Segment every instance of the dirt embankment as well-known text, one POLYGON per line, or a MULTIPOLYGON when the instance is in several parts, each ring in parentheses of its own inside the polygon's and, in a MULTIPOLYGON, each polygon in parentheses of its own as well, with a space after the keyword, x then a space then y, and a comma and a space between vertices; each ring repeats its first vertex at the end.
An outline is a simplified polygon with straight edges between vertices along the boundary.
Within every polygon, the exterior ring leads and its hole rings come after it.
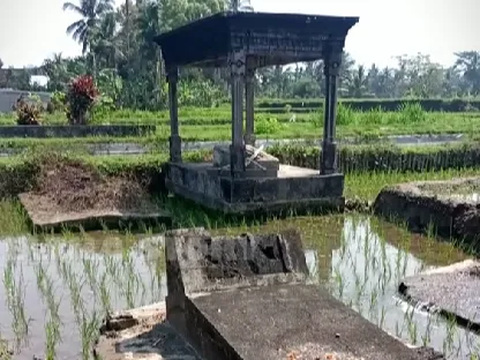
POLYGON ((40 172, 35 185, 30 194, 40 202, 39 207, 44 208, 48 203, 54 211, 71 212, 78 212, 88 210, 119 210, 124 211, 141 209, 149 205, 149 196, 144 186, 134 176, 106 176, 101 174, 92 166, 73 160, 66 160, 59 157, 44 159, 40 165, 40 172))

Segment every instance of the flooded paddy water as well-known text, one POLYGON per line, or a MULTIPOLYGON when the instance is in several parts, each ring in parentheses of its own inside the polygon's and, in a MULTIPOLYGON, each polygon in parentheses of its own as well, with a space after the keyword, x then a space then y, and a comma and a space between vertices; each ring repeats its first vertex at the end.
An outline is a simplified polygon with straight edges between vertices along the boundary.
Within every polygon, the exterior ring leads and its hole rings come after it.
MULTIPOLYGON (((163 252, 163 236, 155 234, 123 235, 112 233, 93 233, 79 235, 65 234, 61 236, 40 238, 30 237, 5 237, 0 240, 0 274, 2 278, 0 289, 0 338, 8 341, 9 346, 17 351, 14 359, 32 359, 33 354, 46 359, 49 353, 56 359, 87 359, 100 322, 106 312, 136 307, 163 300, 166 294, 166 282, 163 252)), ((312 280, 387 332, 411 344, 431 346, 445 353, 449 359, 477 359, 480 352, 480 337, 457 326, 453 322, 411 307, 397 297, 397 288, 402 279, 427 269, 444 266, 466 259, 466 255, 449 244, 411 233, 375 218, 357 215, 340 215, 336 216, 294 218, 248 228, 250 232, 274 231, 294 226, 302 233, 312 280)), ((215 234, 233 234, 247 231, 246 226, 210 230, 215 234)))

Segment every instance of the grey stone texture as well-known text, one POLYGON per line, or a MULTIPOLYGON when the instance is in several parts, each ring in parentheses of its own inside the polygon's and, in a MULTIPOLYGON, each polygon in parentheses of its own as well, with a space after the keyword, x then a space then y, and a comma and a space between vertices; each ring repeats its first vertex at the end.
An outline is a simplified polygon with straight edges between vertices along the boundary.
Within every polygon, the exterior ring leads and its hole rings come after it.
POLYGON ((233 237, 213 237, 203 228, 169 231, 166 236, 167 294, 167 320, 196 350, 206 360, 265 360, 292 359, 313 360, 326 358, 388 360, 418 360, 435 359, 422 350, 409 348, 400 341, 390 336, 317 286, 306 283, 308 273, 301 238, 297 230, 293 229, 276 234, 253 235, 249 234, 233 237))
POLYGON ((375 214, 394 221, 406 223, 412 231, 426 233, 432 228, 438 236, 460 242, 471 250, 475 251, 479 250, 480 228, 480 205, 473 195, 480 189, 480 178, 466 178, 446 181, 415 182, 384 187, 373 204, 373 209, 375 214))
POLYGON ((185 307, 186 296, 208 292, 243 287, 263 285, 301 282, 307 279, 308 270, 304 256, 300 235, 294 230, 285 233, 256 236, 248 234, 232 238, 213 237, 202 228, 169 231, 166 235, 166 255, 168 295, 166 300, 167 306, 167 318, 182 333, 186 332, 185 307))
POLYGON ((209 163, 182 163, 168 163, 164 168, 166 176, 166 187, 173 193, 194 201, 204 206, 227 213, 246 214, 265 212, 273 213, 289 211, 302 212, 312 212, 332 210, 343 211, 344 203, 343 193, 344 183, 344 174, 320 175, 318 171, 314 170, 284 165, 279 166, 278 175, 274 177, 232 177, 228 171, 224 173, 209 163))
POLYGON ((480 262, 472 260, 466 260, 466 261, 441 268, 424 272, 408 278, 404 279, 399 286, 399 292, 410 302, 414 305, 420 306, 425 310, 442 314, 448 318, 455 319, 459 325, 470 328, 474 331, 480 331, 480 262))

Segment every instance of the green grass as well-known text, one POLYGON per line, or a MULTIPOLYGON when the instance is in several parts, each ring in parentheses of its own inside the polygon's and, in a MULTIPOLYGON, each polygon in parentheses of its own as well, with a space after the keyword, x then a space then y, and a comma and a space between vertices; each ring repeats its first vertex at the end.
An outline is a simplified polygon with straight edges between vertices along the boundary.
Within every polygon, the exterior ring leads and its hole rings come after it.
POLYGON ((345 191, 344 193, 346 198, 358 198, 364 200, 374 200, 384 186, 414 181, 441 180, 448 180, 454 178, 476 176, 480 176, 480 168, 476 169, 452 169, 441 171, 415 172, 408 172, 402 173, 394 171, 390 172, 362 172, 346 174, 345 181, 345 191))
MULTIPOLYGON (((431 118, 410 124, 400 121, 383 123, 374 121, 363 123, 359 120, 345 125, 341 124, 337 125, 337 137, 341 139, 352 137, 365 140, 371 140, 379 137, 393 135, 424 134, 450 134, 463 133, 472 138, 480 138, 480 114, 477 116, 464 114, 458 115, 440 116, 436 118, 431 118)), ((32 139, 18 138, 0 139, 0 148, 10 148, 30 146, 37 144, 55 145, 64 144, 78 144, 129 142, 155 145, 166 142, 170 134, 170 128, 166 125, 159 125, 155 135, 143 137, 94 137, 61 139, 57 138, 41 139, 32 139)), ((257 139, 299 139, 316 140, 321 139, 323 132, 321 127, 313 122, 299 123, 283 123, 265 120, 264 122, 257 122, 257 139)), ((180 125, 180 134, 184 142, 225 140, 231 140, 231 127, 227 125, 180 125)))
MULTIPOLYGON (((442 146, 425 146, 413 148, 404 148, 389 146, 368 145, 362 146, 345 146, 341 151, 340 163, 346 174, 345 193, 348 198, 358 197, 369 200, 373 199, 383 187, 388 184, 414 180, 443 179, 462 176, 480 175, 480 169, 476 169, 476 160, 480 153, 480 149, 475 143, 470 145, 442 146)), ((158 152, 141 155, 132 155, 92 156, 83 154, 71 148, 71 152, 64 153, 68 158, 77 159, 87 164, 93 165, 102 173, 113 175, 128 173, 136 174, 146 178, 156 174, 160 173, 162 164, 168 160, 168 152, 158 152)), ((48 155, 49 150, 40 148, 20 156, 5 157, 0 158, 0 198, 9 194, 14 194, 28 187, 34 180, 40 155, 48 155)), ((319 153, 319 148, 296 146, 280 146, 271 149, 270 153, 279 157, 282 162, 294 165, 314 168, 318 165, 319 153)), ((184 161, 209 161, 211 157, 211 150, 185 152, 183 155, 184 161)))
MULTIPOLYGON (((337 121, 337 134, 339 138, 356 136, 361 137, 370 137, 391 135, 416 134, 463 133, 480 135, 480 112, 460 113, 426 112, 418 105, 407 105, 395 112, 384 112, 377 109, 363 112, 351 110, 348 106, 339 106, 337 121)), ((256 132, 258 137, 275 139, 286 138, 291 139, 295 138, 316 139, 322 137, 323 121, 322 111, 300 114, 296 114, 295 122, 288 122, 294 112, 271 114, 259 112, 256 117, 256 132)), ((180 134, 185 141, 206 140, 226 140, 231 138, 231 128, 230 123, 231 111, 226 105, 218 108, 207 109, 203 108, 182 108, 179 113, 180 123, 180 134)), ((104 112, 96 115, 92 124, 157 124, 157 134, 150 139, 157 141, 167 140, 170 132, 168 123, 169 115, 167 111, 153 112, 124 109, 110 112, 104 112)), ((44 114, 43 124, 67 124, 64 113, 44 114)), ((14 114, 0 114, 0 125, 15 125, 15 119, 14 114)))

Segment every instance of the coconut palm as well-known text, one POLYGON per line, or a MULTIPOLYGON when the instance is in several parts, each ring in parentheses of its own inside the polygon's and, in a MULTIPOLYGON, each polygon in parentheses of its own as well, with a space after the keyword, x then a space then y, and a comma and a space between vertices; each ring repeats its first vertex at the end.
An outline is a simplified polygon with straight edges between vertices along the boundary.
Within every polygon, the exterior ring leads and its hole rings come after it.
POLYGON ((116 13, 110 12, 103 17, 94 31, 92 35, 91 50, 97 55, 99 66, 106 68, 116 68, 119 60, 123 59, 124 55, 121 48, 117 30, 117 26, 116 13))
POLYGON ((81 44, 83 55, 90 49, 95 31, 101 19, 108 13, 114 11, 114 5, 113 0, 79 0, 80 4, 77 5, 71 2, 64 3, 63 7, 64 11, 67 10, 72 11, 81 16, 81 19, 73 23, 67 27, 67 34, 71 35, 73 39, 81 44))

